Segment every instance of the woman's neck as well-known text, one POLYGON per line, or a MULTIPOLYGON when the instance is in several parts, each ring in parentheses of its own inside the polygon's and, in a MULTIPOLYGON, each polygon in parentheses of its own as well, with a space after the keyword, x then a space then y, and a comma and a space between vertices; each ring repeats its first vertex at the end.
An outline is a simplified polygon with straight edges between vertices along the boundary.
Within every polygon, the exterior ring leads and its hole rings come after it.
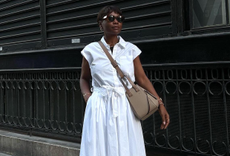
POLYGON ((109 47, 112 47, 117 43, 119 42, 119 38, 116 36, 111 36, 113 37, 109 36, 111 37, 105 36, 104 37, 104 38, 107 44, 111 46, 109 47))

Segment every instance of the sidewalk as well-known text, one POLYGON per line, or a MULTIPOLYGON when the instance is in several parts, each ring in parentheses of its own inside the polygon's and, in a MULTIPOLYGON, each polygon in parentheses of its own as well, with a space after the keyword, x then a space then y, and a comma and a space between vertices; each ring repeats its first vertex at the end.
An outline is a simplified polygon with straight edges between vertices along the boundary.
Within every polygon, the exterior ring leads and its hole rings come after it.
POLYGON ((10 156, 10 155, 19 156, 79 156, 80 146, 80 144, 52 139, 33 136, 30 136, 16 133, 0 130, 0 156, 6 154, 10 156))
MULTIPOLYGON (((80 146, 80 144, 66 141, 63 141, 52 139, 41 137, 25 135, 6 131, 2 130, 0 130, 0 156, 79 156, 80 146)), ((187 156, 186 154, 178 153, 171 152, 166 150, 162 150, 150 148, 146 148, 147 156, 187 156)))

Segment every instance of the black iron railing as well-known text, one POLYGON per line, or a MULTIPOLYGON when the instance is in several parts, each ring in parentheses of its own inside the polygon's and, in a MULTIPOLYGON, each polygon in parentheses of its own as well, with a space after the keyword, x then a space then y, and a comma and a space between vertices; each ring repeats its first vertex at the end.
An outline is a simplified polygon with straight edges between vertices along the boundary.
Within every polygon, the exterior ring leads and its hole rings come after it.
POLYGON ((39 130, 44 132, 61 134, 70 135, 75 135, 79 137, 81 133, 84 107, 79 86, 79 77, 80 71, 79 69, 73 70, 68 70, 63 70, 39 71, 29 71, 7 72, 1 72, 0 77, 0 87, 1 85, 0 94, 0 122, 2 126, 14 127, 30 129, 33 131, 39 130))
MULTIPOLYGON (((143 128, 146 145, 155 148, 205 155, 229 155, 230 102, 230 62, 224 63, 219 63, 167 65, 154 65, 144 66, 146 73, 155 87, 157 91, 164 101, 171 118, 171 123, 167 130, 160 130, 161 118, 157 112, 151 117, 143 122, 143 128)), ((0 126, 15 129, 20 129, 33 132, 39 131, 51 136, 54 134, 80 138, 85 105, 83 101, 79 85, 80 68, 64 69, 20 71, 0 71, 0 126)))

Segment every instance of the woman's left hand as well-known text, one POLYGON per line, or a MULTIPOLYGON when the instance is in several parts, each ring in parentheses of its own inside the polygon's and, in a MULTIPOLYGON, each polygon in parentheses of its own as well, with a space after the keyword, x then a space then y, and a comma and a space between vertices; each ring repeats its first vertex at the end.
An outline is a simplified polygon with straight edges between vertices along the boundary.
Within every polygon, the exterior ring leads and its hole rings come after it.
POLYGON ((160 115, 161 115, 162 121, 161 127, 159 128, 163 129, 166 129, 168 126, 170 122, 170 118, 168 113, 164 105, 160 105, 158 110, 160 115))

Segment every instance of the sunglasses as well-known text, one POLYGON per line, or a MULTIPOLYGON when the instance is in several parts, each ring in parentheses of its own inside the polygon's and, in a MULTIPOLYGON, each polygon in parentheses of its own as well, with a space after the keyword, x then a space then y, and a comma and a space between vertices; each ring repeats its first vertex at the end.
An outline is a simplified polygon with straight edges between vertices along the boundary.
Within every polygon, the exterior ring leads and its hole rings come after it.
POLYGON ((114 15, 107 16, 107 15, 103 17, 103 21, 104 20, 107 18, 110 22, 112 22, 116 19, 119 23, 124 23, 122 22, 126 19, 122 16, 112 16, 114 15))

